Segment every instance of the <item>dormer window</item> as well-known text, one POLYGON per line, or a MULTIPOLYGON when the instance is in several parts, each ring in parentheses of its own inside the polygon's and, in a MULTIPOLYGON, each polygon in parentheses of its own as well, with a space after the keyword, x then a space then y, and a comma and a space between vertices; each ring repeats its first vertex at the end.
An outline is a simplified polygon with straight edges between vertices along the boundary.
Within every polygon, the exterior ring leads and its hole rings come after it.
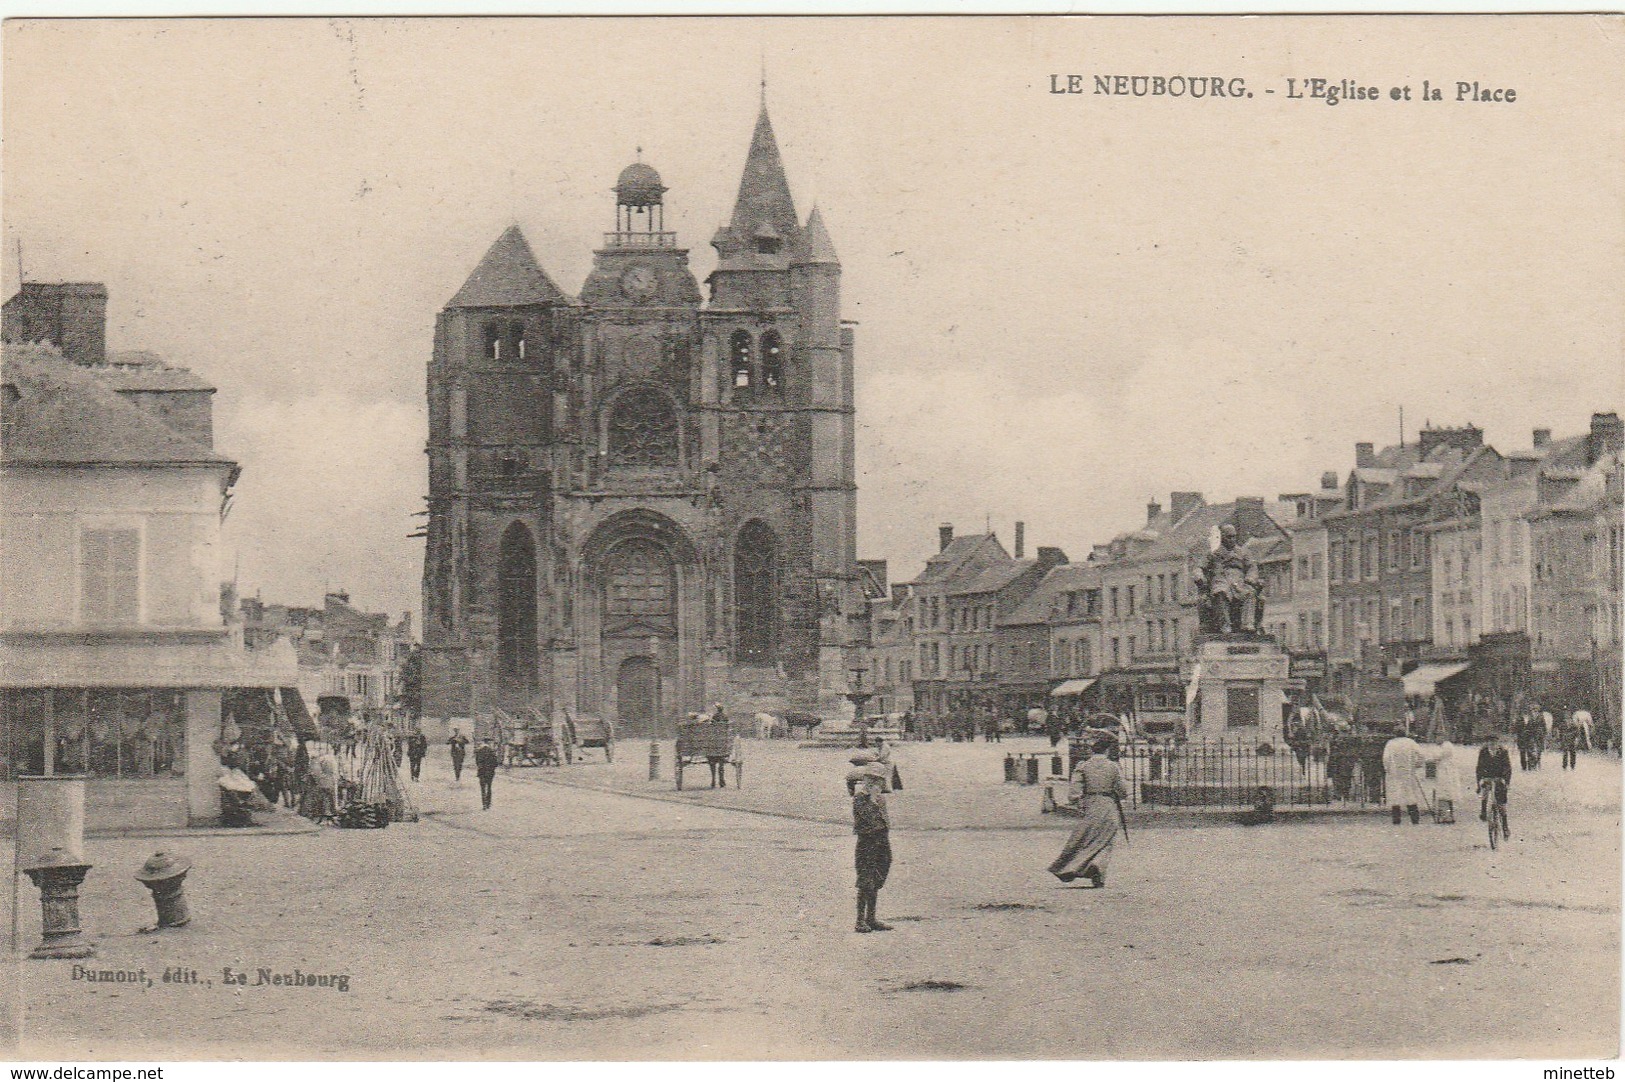
POLYGON ((753 238, 757 253, 770 255, 779 253, 782 243, 782 237, 772 224, 764 222, 753 234, 753 238))
POLYGON ((738 330, 732 335, 730 348, 732 384, 736 388, 749 388, 753 382, 753 365, 751 337, 748 331, 738 330))

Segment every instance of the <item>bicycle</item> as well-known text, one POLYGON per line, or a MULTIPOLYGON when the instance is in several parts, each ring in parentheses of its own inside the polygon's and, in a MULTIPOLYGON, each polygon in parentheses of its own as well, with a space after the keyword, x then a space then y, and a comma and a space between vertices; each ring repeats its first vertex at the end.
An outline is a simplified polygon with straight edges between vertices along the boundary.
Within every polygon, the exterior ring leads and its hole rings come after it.
POLYGON ((1481 799, 1481 815, 1487 822, 1490 848, 1494 850, 1498 848, 1499 841, 1503 836, 1510 841, 1510 829, 1507 812, 1505 783, 1495 778, 1485 778, 1480 781, 1479 788, 1481 799))

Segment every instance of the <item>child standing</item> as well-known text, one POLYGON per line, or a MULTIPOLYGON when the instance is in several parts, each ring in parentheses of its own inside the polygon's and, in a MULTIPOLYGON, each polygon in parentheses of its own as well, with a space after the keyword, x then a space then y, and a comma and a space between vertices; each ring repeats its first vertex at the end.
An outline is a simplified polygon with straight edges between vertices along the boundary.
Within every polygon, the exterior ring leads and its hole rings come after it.
POLYGON ((880 763, 870 763, 852 772, 859 786, 852 803, 856 839, 855 862, 857 877, 857 917, 855 932, 862 933, 893 930, 891 926, 880 921, 876 915, 877 896, 887 879, 892 858, 889 840, 889 822, 884 795, 890 767, 880 763))

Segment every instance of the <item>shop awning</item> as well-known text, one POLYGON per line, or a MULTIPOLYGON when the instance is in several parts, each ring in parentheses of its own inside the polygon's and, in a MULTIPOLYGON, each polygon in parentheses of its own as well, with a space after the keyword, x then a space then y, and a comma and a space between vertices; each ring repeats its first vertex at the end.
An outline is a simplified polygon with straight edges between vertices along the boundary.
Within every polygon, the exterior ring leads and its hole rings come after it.
POLYGON ((1080 695, 1095 683, 1094 677, 1087 679, 1070 679, 1059 685, 1049 693, 1053 697, 1080 695))
POLYGON ((1437 683, 1466 670, 1470 666, 1466 661, 1443 664, 1424 664, 1403 676, 1404 692, 1407 696, 1432 696, 1437 683))

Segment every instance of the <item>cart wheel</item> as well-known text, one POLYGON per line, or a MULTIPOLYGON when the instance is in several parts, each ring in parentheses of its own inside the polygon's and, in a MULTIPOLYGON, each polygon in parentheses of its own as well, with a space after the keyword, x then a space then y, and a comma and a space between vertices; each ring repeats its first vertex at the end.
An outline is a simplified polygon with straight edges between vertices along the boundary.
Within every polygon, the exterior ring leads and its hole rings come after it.
POLYGON ((683 761, 679 758, 675 765, 675 769, 676 789, 680 792, 683 788, 683 761))

